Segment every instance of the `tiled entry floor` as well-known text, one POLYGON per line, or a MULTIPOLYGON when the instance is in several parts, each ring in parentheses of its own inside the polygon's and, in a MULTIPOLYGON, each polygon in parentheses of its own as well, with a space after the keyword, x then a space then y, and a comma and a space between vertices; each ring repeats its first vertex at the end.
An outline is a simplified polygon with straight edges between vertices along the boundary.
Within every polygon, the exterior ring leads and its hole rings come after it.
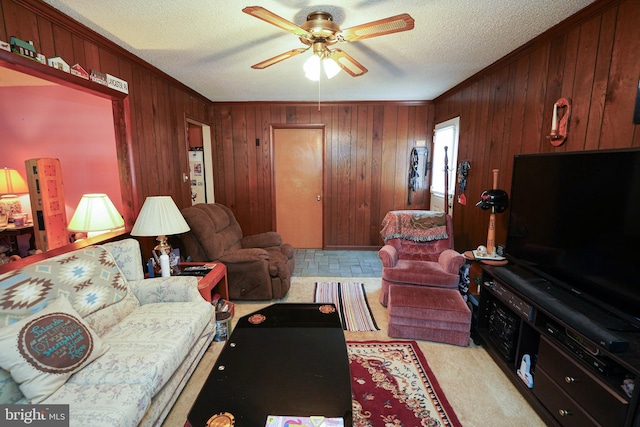
POLYGON ((382 266, 378 256, 378 251, 373 250, 369 251, 333 250, 307 249, 295 249, 295 256, 296 263, 293 276, 320 277, 381 277, 382 266))

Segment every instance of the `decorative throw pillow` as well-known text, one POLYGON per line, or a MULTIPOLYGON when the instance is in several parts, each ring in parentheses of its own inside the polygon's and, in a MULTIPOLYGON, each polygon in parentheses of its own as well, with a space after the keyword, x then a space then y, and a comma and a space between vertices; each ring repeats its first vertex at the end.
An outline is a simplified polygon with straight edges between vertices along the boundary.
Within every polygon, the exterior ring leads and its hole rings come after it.
POLYGON ((18 269, 0 275, 0 327, 7 326, 15 321, 39 311, 60 296, 65 296, 77 312, 84 317, 119 301, 126 296, 128 291, 127 282, 112 256, 105 248, 97 246, 89 246, 30 264, 18 269))
POLYGON ((32 403, 40 403, 65 383, 70 376, 106 352, 108 347, 76 312, 65 297, 59 297, 47 307, 33 315, 0 329, 0 366, 9 372, 26 398, 32 403))

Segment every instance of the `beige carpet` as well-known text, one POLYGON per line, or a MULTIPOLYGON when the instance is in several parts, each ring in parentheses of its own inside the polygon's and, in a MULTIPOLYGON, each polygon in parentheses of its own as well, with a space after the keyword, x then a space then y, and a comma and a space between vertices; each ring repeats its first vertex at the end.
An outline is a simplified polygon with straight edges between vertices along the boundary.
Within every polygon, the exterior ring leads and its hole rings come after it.
MULTIPOLYGON (((467 347, 462 347, 425 341, 417 341, 439 383, 463 426, 490 426, 495 427, 506 426, 541 426, 545 425, 483 348, 472 343, 467 347)), ((380 278, 357 278, 293 277, 290 293, 284 299, 267 302, 236 302, 233 326, 238 318, 275 302, 312 302, 315 281, 356 281, 364 283, 371 308, 380 331, 370 332, 353 332, 345 331, 345 340, 392 340, 386 333, 388 323, 386 309, 379 304, 380 278)), ((164 423, 163 427, 183 427, 188 413, 216 359, 225 343, 213 342, 164 423)), ((259 427, 257 426, 238 426, 242 427, 259 427)))

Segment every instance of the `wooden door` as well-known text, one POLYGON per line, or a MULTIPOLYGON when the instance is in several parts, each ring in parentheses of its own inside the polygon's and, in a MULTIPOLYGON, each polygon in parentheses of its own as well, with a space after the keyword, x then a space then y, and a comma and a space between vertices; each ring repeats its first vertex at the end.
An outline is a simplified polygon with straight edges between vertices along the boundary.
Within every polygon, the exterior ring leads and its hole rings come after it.
POLYGON ((276 229, 282 236, 284 242, 290 243, 296 248, 322 248, 323 244, 323 150, 324 132, 323 128, 274 128, 273 137, 275 189, 275 207, 276 229))

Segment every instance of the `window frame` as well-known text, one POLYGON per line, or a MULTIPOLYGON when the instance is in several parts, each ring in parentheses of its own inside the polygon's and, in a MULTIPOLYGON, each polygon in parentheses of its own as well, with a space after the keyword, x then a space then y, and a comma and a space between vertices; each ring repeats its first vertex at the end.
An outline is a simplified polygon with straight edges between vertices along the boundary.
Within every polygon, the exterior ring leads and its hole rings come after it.
POLYGON ((444 150, 438 146, 437 136, 439 132, 445 131, 449 129, 453 129, 453 134, 451 143, 447 151, 449 172, 448 198, 452 198, 455 193, 456 176, 455 169, 455 165, 457 161, 460 127, 460 117, 458 116, 437 124, 434 127, 432 146, 432 163, 431 167, 432 171, 430 190, 431 194, 440 197, 444 197, 444 150), (441 175, 437 180, 438 188, 435 188, 434 183, 437 170, 441 175))

